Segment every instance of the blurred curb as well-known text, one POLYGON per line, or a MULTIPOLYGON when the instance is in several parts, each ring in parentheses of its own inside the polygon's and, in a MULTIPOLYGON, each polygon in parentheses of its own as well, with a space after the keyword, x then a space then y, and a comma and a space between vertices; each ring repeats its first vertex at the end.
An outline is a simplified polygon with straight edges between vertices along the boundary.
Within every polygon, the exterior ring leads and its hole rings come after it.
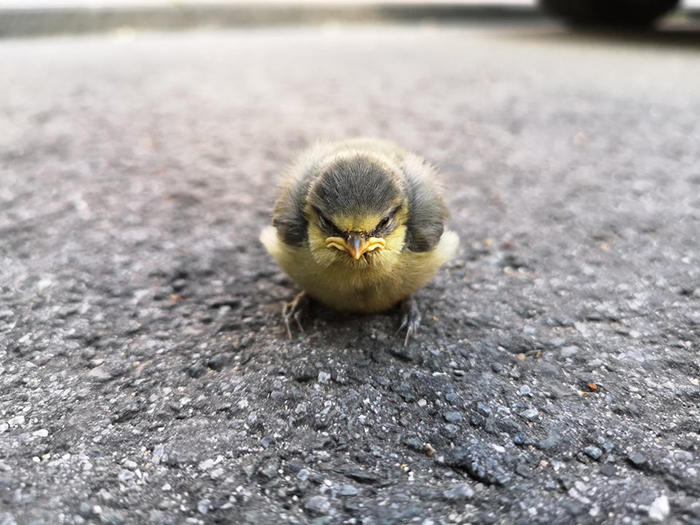
POLYGON ((104 32, 126 29, 133 30, 158 30, 237 27, 242 26, 294 25, 301 24, 394 22, 488 20, 496 21, 543 18, 538 10, 528 6, 501 6, 489 4, 470 4, 462 5, 434 3, 365 3, 358 5, 341 4, 331 2, 310 4, 297 3, 264 4, 244 3, 201 5, 171 4, 159 6, 91 7, 25 8, 0 8, 0 38, 11 38, 104 32))

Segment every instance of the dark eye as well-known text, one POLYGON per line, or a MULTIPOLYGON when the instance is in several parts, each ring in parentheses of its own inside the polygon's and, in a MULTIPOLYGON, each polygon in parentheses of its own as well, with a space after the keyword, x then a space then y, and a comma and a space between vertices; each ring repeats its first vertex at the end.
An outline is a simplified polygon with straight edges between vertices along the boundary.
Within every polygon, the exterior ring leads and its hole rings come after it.
POLYGON ((315 209, 318 220, 319 227, 325 232, 331 232, 336 233, 337 229, 333 223, 318 210, 315 209))
POLYGON ((377 224, 375 231, 379 231, 383 230, 392 225, 394 218, 398 212, 402 208, 399 206, 394 209, 377 224))
POLYGON ((393 217, 393 215, 391 216, 386 217, 379 222, 376 228, 377 230, 381 230, 388 226, 390 223, 393 217))

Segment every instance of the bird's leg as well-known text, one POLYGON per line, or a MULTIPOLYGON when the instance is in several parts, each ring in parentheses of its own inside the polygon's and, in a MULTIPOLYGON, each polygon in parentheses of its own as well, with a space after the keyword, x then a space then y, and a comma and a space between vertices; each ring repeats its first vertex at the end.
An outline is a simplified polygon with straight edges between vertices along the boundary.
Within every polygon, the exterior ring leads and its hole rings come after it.
POLYGON ((408 342, 412 336, 416 334, 422 318, 421 314, 416 301, 411 295, 401 301, 400 306, 403 315, 401 324, 397 334, 406 327, 406 334, 404 342, 404 346, 407 346, 408 342))
POLYGON ((289 339, 292 340, 291 321, 295 321, 300 331, 304 331, 301 323, 301 319, 307 311, 310 304, 310 298, 306 293, 302 291, 290 302, 284 304, 283 311, 283 319, 289 339))

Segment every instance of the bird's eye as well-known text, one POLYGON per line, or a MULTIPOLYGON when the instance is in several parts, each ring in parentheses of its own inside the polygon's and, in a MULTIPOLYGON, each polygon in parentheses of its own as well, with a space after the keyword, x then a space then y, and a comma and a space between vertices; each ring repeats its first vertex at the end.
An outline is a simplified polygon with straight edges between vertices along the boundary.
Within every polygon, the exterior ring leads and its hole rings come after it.
POLYGON ((316 212, 318 219, 319 226, 320 226, 322 230, 327 231, 331 231, 335 230, 335 227, 332 222, 323 215, 320 211, 316 210, 316 212))
POLYGON ((399 206, 395 208, 376 225, 375 231, 380 231, 386 228, 391 225, 394 218, 401 207, 399 206))
POLYGON ((393 217, 389 216, 381 220, 378 224, 376 228, 378 230, 384 229, 387 225, 388 226, 392 218, 393 217))

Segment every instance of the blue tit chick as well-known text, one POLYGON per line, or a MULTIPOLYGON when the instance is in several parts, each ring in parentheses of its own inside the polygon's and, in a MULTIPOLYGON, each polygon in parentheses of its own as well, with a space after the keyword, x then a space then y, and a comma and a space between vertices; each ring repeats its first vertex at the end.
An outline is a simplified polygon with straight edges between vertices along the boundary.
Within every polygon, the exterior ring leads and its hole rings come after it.
POLYGON ((282 192, 274 207, 272 225, 261 231, 261 241, 283 270, 303 290, 292 303, 286 305, 283 315, 287 331, 291 338, 290 322, 295 321, 301 327, 300 318, 311 297, 336 311, 365 314, 382 312, 400 304, 404 314, 399 331, 406 328, 405 345, 416 332, 421 320, 420 312, 411 295, 432 280, 437 270, 455 254, 459 241, 456 233, 444 229, 449 213, 443 199, 436 170, 423 159, 389 142, 369 139, 355 139, 333 143, 319 143, 304 152, 288 170, 282 182, 282 192))

